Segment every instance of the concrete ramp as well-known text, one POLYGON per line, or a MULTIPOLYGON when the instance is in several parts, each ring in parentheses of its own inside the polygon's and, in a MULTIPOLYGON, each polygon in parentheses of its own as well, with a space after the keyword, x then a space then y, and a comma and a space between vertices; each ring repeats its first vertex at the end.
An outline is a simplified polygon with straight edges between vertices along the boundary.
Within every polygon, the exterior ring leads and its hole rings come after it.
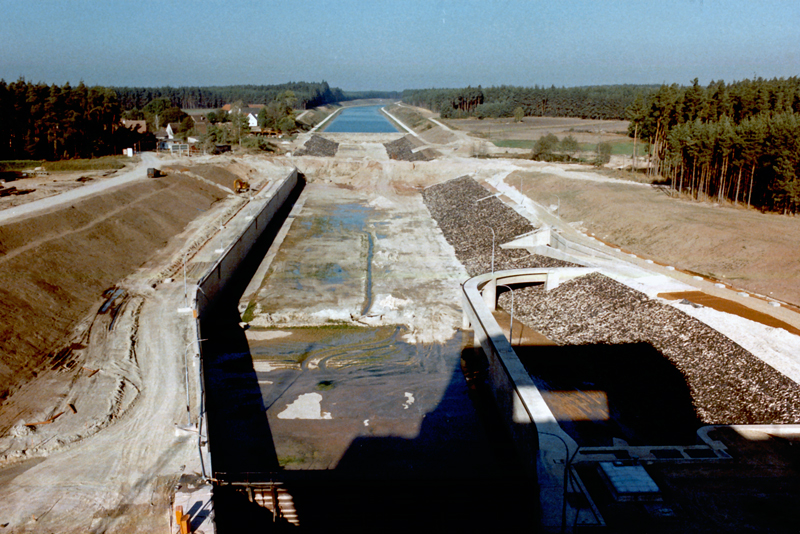
POLYGON ((383 144, 379 143, 363 143, 341 143, 336 154, 336 158, 359 158, 384 161, 390 159, 383 144))

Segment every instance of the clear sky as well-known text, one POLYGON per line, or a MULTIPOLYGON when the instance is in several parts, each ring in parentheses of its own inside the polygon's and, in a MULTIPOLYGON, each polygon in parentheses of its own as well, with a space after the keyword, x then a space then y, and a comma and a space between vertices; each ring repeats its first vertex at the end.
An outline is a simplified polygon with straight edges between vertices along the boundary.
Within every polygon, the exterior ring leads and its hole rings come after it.
POLYGON ((628 83, 688 83, 697 76, 702 84, 721 79, 729 82, 758 76, 766 78, 800 76, 800 0, 573 0, 401 0, 241 0, 0 0, 0 77, 9 82, 22 77, 31 82, 142 86, 273 84, 295 81, 323 81, 346 90, 400 90, 410 88, 516 85, 571 86, 628 83))

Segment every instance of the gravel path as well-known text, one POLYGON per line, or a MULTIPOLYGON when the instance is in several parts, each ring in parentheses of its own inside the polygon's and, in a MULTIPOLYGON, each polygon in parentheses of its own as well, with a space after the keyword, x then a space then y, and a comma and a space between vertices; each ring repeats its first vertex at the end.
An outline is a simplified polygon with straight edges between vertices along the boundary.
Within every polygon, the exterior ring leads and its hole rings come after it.
MULTIPOLYGON (((540 285, 514 291, 515 318, 559 344, 568 345, 647 343, 655 348, 684 375, 698 419, 704 424, 751 424, 800 423, 800 386, 760 360, 723 335, 684 313, 597 273, 565 283, 547 293, 540 285)), ((498 244, 532 229, 526 220, 494 197, 475 204, 475 200, 489 196, 489 192, 468 176, 428 188, 423 194, 426 205, 470 275, 489 272, 491 261, 492 237, 487 225, 495 229, 498 244)), ((504 250, 496 248, 495 270, 542 266, 567 266, 564 262, 527 254, 520 250, 504 250)), ((502 294, 499 305, 510 309, 510 295, 502 294)))

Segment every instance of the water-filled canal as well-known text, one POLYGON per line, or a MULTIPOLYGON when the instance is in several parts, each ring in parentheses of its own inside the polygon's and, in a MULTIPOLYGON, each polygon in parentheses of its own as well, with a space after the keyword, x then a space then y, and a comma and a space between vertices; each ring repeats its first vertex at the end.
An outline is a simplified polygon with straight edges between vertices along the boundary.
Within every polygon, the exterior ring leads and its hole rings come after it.
POLYGON ((323 131, 330 133, 392 133, 399 132, 380 110, 384 106, 363 106, 363 107, 344 108, 331 122, 323 131))

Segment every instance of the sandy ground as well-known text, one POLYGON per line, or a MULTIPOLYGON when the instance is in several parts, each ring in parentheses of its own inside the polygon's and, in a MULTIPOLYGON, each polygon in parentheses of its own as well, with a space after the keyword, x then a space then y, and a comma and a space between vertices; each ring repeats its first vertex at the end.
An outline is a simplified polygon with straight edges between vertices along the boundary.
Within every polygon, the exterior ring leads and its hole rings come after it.
POLYGON ((122 320, 138 321, 135 335, 146 343, 137 343, 135 352, 117 351, 109 355, 106 361, 88 361, 102 370, 92 378, 96 383, 118 379, 120 390, 101 383, 71 389, 78 414, 67 413, 50 426, 30 433, 37 442, 49 435, 56 440, 69 438, 69 432, 83 432, 92 439, 79 439, 73 446, 59 452, 47 452, 31 447, 29 455, 45 452, 47 456, 0 471, 0 516, 8 532, 167 532, 172 494, 182 475, 192 473, 186 468, 197 455, 195 434, 176 431, 176 424, 186 424, 186 408, 183 396, 183 346, 191 333, 186 331, 185 317, 174 312, 183 290, 176 285, 172 291, 152 292, 143 302, 135 317, 127 316, 122 320), (119 396, 121 402, 110 410, 108 404, 119 396), (163 328, 172 329, 177 335, 163 336, 163 328), (95 435, 93 425, 104 426, 95 435))
MULTIPOLYGON (((67 200, 62 211, 51 205, 57 197, 50 197, 40 202, 48 202, 46 209, 33 211, 39 203, 30 203, 14 209, 26 211, 0 225, 0 245, 4 253, 0 261, 0 275, 5 282, 0 289, 0 296, 6 304, 0 312, 0 351, 3 355, 0 365, 0 395, 6 395, 21 378, 30 378, 47 358, 53 359, 66 345, 75 344, 74 351, 83 347, 86 333, 73 331, 80 321, 88 321, 103 300, 103 293, 142 265, 157 251, 165 246, 193 220, 227 195, 215 187, 182 176, 168 176, 155 180, 136 180, 83 198, 67 200)), ((5 423, 0 423, 0 432, 8 427, 5 423)))
MULTIPOLYGON (((2 285, 4 339, 0 347, 2 388, 15 391, 0 407, 0 419, 6 417, 0 444, 6 467, 0 469, 0 523, 8 532, 167 531, 169 502, 175 486, 198 472, 190 463, 195 442, 175 429, 186 417, 182 380, 184 348, 192 335, 175 311, 183 299, 181 284, 162 284, 180 267, 182 250, 200 245, 220 225, 220 217, 241 207, 243 201, 225 193, 232 175, 252 179, 276 164, 297 166, 308 179, 305 203, 251 302, 254 315, 248 335, 257 344, 262 327, 337 322, 377 326, 403 325, 404 342, 425 342, 450 340, 461 322, 458 285, 466 275, 421 202, 420 191, 429 185, 468 174, 506 194, 505 202, 523 204, 518 189, 538 204, 537 220, 589 241, 580 228, 628 251, 607 250, 621 277, 650 294, 684 288, 727 292, 754 291, 787 302, 800 303, 800 267, 797 262, 798 225, 795 219, 673 199, 649 186, 613 179, 577 166, 469 157, 489 141, 469 137, 463 129, 450 131, 430 121, 419 133, 443 156, 432 162, 390 162, 382 151, 366 142, 360 157, 203 157, 169 162, 189 170, 152 182, 131 174, 130 183, 89 193, 85 198, 57 197, 76 219, 53 216, 56 203, 21 219, 12 214, 0 227, 2 285), (117 285, 126 290, 126 304, 118 308, 114 329, 108 330, 111 317, 95 315, 105 290, 117 285), (720 290, 711 279, 696 280, 684 269, 726 280, 730 285, 720 290), (16 423, 45 421, 62 412, 52 423, 31 428, 16 423), (297 282, 308 284, 311 298, 294 290, 297 282), (224 169, 218 172, 196 167, 210 161, 224 169), (21 355, 40 359, 26 367, 21 355), (73 350, 58 355, 65 339, 73 350), (48 367, 38 363, 56 352, 48 367)), ((695 311, 686 309, 762 358, 768 352, 796 369, 797 337, 780 329, 760 328, 713 310, 695 311)), ((332 410, 316 397, 298 395, 273 415, 290 426, 298 413, 323 421, 332 410)), ((415 390, 403 389, 390 402, 404 412, 422 404, 415 390)), ((774 313, 794 314, 784 305, 774 313)))
POLYGON ((521 180, 523 192, 542 204, 559 207, 561 218, 576 224, 604 241, 612 243, 630 252, 651 258, 662 263, 690 270, 705 276, 724 281, 738 288, 800 305, 800 219, 721 205, 673 198, 660 188, 639 186, 628 183, 593 181, 590 172, 584 178, 580 174, 558 175, 546 172, 515 173, 507 178, 511 184, 521 180))
POLYGON ((341 321, 372 325, 385 324, 405 324, 409 329, 407 341, 431 342, 450 338, 461 317, 457 289, 465 274, 428 215, 417 191, 426 183, 424 176, 413 177, 415 165, 401 162, 332 162, 321 157, 299 162, 299 169, 313 181, 307 186, 305 203, 255 299, 247 304, 257 306, 253 326, 320 324, 341 321))
POLYGON ((551 133, 560 138, 571 135, 580 143, 597 143, 602 141, 621 140, 627 138, 628 121, 596 120, 550 117, 526 117, 519 123, 510 118, 490 119, 445 119, 441 121, 453 129, 469 132, 471 135, 493 139, 534 140, 551 133))
POLYGON ((184 360, 188 361, 188 377, 197 377, 199 361, 189 343, 197 337, 191 315, 177 313, 184 304, 183 284, 171 283, 187 251, 191 267, 192 252, 217 233, 221 225, 247 201, 241 197, 227 194, 212 182, 227 177, 231 168, 263 185, 270 177, 271 163, 255 160, 252 166, 230 158, 217 158, 220 168, 203 169, 207 180, 174 174, 155 180, 140 179, 76 199, 50 196, 46 209, 36 210, 36 203, 25 204, 28 213, 0 226, 5 253, 2 266, 7 281, 13 272, 18 283, 3 285, 8 301, 35 307, 43 302, 56 302, 28 315, 7 306, 4 327, 13 334, 5 337, 1 360, 7 373, 2 384, 10 393, 0 407, 0 523, 7 532, 149 532, 170 530, 171 502, 179 488, 191 488, 200 481, 197 433, 180 429, 197 420, 197 406, 193 400, 187 414, 187 396, 197 399, 196 379, 186 392, 184 360), (25 368, 18 357, 29 346, 32 353, 25 368), (29 361, 54 351, 43 366, 29 361), (34 378, 21 381, 29 368, 34 378))
POLYGON ((27 194, 0 198, 0 223, 15 220, 34 212, 40 211, 103 192, 109 189, 145 179, 147 167, 158 167, 159 160, 153 153, 146 153, 131 162, 125 169, 105 171, 57 172, 17 180, 9 184, 20 190, 31 191, 27 194))

